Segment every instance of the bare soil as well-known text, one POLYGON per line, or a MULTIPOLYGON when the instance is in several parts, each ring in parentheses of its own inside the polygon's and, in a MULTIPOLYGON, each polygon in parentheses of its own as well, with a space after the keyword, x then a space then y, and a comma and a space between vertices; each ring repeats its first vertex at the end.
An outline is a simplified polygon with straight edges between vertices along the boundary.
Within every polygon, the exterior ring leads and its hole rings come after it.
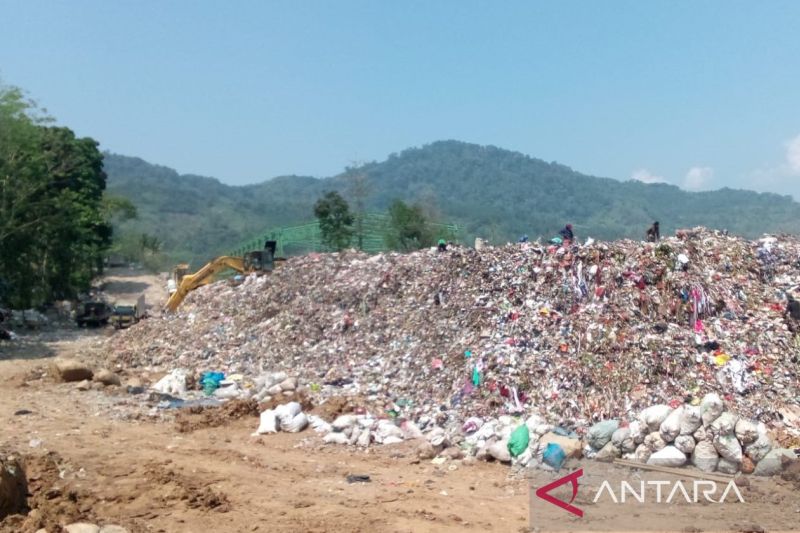
MULTIPOLYGON (((49 359, 56 355, 79 357, 99 338, 114 332, 110 330, 75 330, 69 328, 28 335, 14 345, 0 345, 0 450, 10 450, 23 458, 28 475, 31 513, 9 517, 0 523, 0 533, 34 532, 42 526, 52 533, 67 523, 84 520, 100 524, 118 523, 133 532, 326 532, 330 531, 401 532, 472 531, 520 532, 529 530, 529 483, 507 466, 495 463, 450 461, 440 464, 418 459, 412 442, 357 451, 345 446, 323 445, 314 431, 251 437, 258 424, 258 407, 249 402, 234 402, 222 408, 191 411, 174 416, 152 412, 140 395, 129 394, 124 386, 78 391, 74 384, 56 382, 48 371, 49 359), (371 476, 368 483, 347 483, 350 474, 371 476)), ((645 504, 632 510, 604 501, 595 504, 583 492, 575 502, 594 516, 608 518, 628 517, 610 530, 691 531, 797 530, 800 513, 796 468, 783 479, 749 479, 740 490, 749 503, 746 514, 726 507, 699 510, 687 505, 645 504)), ((567 472, 582 465, 591 474, 586 481, 595 488, 599 479, 638 479, 638 471, 589 461, 569 466, 567 472)), ((321 414, 331 417, 360 403, 344 399, 317 408, 321 414)), ((564 529, 574 529, 582 525, 565 519, 564 529)), ((135 282, 161 283, 160 278, 139 278, 135 282)))

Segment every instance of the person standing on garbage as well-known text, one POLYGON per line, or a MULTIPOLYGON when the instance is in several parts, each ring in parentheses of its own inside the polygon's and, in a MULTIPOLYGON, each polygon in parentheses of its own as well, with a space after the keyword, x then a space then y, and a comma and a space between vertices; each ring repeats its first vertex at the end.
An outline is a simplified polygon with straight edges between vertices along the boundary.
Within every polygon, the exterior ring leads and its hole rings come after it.
POLYGON ((568 241, 574 241, 574 235, 572 225, 568 223, 559 233, 559 234, 564 242, 564 244, 568 244, 567 240, 568 241))
POLYGON ((441 252, 442 252, 446 251, 447 247, 447 243, 446 243, 445 239, 439 239, 438 242, 438 251, 441 252))
POLYGON ((650 228, 646 231, 647 242, 652 242, 654 243, 660 241, 660 233, 659 222, 655 221, 650 228))
POLYGON ((784 317, 789 319, 787 322, 787 326, 792 333, 798 333, 800 329, 799 325, 800 321, 800 303, 796 300, 791 292, 787 292, 787 305, 784 313, 784 317))

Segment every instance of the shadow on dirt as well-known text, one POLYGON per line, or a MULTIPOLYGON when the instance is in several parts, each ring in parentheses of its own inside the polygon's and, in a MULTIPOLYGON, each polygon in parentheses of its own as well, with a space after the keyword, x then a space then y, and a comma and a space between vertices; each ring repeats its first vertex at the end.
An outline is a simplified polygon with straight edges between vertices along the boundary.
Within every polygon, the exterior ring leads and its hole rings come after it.
POLYGON ((52 357, 56 356, 56 351, 46 343, 39 339, 21 336, 16 339, 11 341, 0 341, 0 361, 19 359, 40 359, 52 357))

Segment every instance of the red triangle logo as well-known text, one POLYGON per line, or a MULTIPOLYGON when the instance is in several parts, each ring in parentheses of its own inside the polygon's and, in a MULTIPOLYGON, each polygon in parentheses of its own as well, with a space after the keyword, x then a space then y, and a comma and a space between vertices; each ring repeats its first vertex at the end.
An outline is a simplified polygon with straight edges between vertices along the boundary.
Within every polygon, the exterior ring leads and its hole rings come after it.
POLYGON ((577 495, 579 485, 578 480, 583 474, 582 468, 536 490, 535 494, 540 498, 565 510, 580 517, 583 517, 583 511, 575 506, 571 505, 577 495), (569 482, 572 486, 572 497, 569 502, 566 502, 554 497, 549 494, 550 491, 569 482))

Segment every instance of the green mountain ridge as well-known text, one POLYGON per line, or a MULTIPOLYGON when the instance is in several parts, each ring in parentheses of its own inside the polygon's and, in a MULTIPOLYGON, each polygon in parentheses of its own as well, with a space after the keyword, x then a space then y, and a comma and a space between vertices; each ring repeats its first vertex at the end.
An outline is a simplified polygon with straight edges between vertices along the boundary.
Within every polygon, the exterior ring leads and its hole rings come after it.
MULTIPOLYGON (((678 228, 702 225, 752 237, 767 233, 800 233, 800 205, 787 196, 730 189, 691 193, 669 184, 651 184, 585 175, 557 162, 549 163, 517 152, 455 141, 440 141, 389 156, 385 161, 366 164, 356 171, 365 174, 371 192, 366 199, 367 211, 384 211, 396 197, 408 202, 420 201, 434 211, 438 220, 462 224, 466 242, 478 235, 499 243, 527 234, 532 238, 553 236, 567 221, 573 224, 579 237, 591 236, 600 239, 641 238, 651 221, 660 220, 663 234, 678 228)), ((129 198, 138 208, 139 218, 121 224, 121 232, 143 232, 158 236, 171 258, 198 262, 221 253, 265 229, 312 220, 312 205, 325 190, 338 190, 348 197, 347 172, 326 179, 303 176, 280 176, 254 185, 230 186, 208 177, 179 174, 171 169, 127 156, 104 154, 109 192, 129 198)))

